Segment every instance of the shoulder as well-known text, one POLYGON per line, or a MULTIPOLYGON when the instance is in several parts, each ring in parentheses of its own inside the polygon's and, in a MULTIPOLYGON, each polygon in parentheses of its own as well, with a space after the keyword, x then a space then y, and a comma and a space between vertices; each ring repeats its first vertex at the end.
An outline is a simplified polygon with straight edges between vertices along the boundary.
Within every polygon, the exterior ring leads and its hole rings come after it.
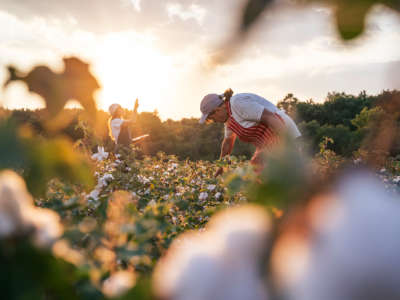
POLYGON ((263 110, 264 106, 262 102, 257 98, 262 98, 254 94, 246 93, 242 93, 236 95, 231 98, 231 103, 230 101, 232 111, 234 111, 246 118, 247 114, 251 114, 252 113, 250 112, 263 110))
POLYGON ((273 105, 271 102, 264 98, 256 94, 250 93, 240 93, 233 96, 232 95, 231 101, 231 105, 239 105, 244 104, 249 105, 253 104, 257 105, 266 105, 270 104, 273 105))
POLYGON ((237 94, 231 97, 230 102, 232 108, 240 109, 244 109, 250 105, 254 104, 254 100, 251 94, 245 93, 239 93, 241 94, 237 94))

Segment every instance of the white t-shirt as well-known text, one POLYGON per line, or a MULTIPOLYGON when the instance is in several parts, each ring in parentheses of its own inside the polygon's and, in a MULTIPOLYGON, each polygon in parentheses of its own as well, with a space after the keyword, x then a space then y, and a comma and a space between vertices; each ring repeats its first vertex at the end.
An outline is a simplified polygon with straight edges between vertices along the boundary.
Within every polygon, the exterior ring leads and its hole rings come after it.
POLYGON ((123 125, 124 120, 123 120, 119 118, 114 118, 116 119, 112 119, 110 122, 111 133, 113 137, 115 142, 117 142, 121 129, 122 123, 123 125))
MULTIPOLYGON (((264 98, 252 93, 239 93, 231 97, 230 102, 232 116, 242 127, 247 128, 257 125, 260 121, 264 108, 272 113, 276 113, 281 116, 285 123, 287 129, 290 134, 295 138, 301 136, 301 134, 293 120, 282 110, 278 109, 274 104, 264 98)), ((234 133, 225 125, 225 138, 230 136, 234 133)))

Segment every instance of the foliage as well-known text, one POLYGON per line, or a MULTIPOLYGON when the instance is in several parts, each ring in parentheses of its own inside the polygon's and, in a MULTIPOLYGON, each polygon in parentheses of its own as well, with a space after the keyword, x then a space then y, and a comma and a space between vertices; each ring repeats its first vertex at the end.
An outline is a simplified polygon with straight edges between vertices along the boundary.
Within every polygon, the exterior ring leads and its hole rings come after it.
POLYGON ((202 228, 213 213, 220 208, 245 201, 244 197, 239 193, 228 197, 222 183, 222 178, 217 179, 212 176, 220 165, 230 170, 244 163, 242 160, 232 158, 229 165, 227 161, 221 161, 216 164, 204 161, 180 161, 174 156, 170 156, 160 153, 155 157, 147 157, 142 160, 136 158, 132 150, 129 154, 121 153, 99 162, 96 173, 98 184, 94 192, 83 195, 80 190, 53 180, 46 198, 39 201, 38 205, 56 210, 62 217, 67 230, 66 236, 86 257, 86 261, 94 268, 98 268, 100 272, 105 273, 115 269, 132 267, 138 272, 146 274, 151 270, 157 260, 168 247, 174 237, 183 231, 202 228), (106 253, 113 253, 111 261, 107 255, 95 255, 101 252, 106 253))
POLYGON ((381 107, 376 107, 369 109, 365 106, 362 110, 351 122, 358 130, 361 130, 366 128, 369 126, 373 126, 375 122, 381 118, 382 118, 383 111, 381 107))
POLYGON ((96 105, 93 94, 100 86, 95 78, 89 70, 89 64, 86 63, 75 57, 63 58, 65 67, 63 73, 54 73, 51 69, 46 66, 38 66, 33 69, 27 74, 23 74, 14 67, 9 65, 8 70, 9 76, 3 87, 7 87, 11 82, 21 80, 28 86, 29 91, 33 92, 41 96, 44 100, 46 104, 46 108, 45 113, 48 120, 46 120, 48 128, 56 129, 63 128, 66 122, 65 118, 57 118, 57 116, 66 104, 68 100, 75 99, 84 107, 90 120, 95 120, 96 112, 96 105))
MULTIPOLYGON (((323 5, 327 5, 333 10, 337 29, 340 35, 343 40, 350 40, 359 36, 364 32, 365 26, 365 20, 372 7, 378 4, 382 4, 387 6, 398 12, 400 11, 400 4, 398 0, 296 0, 295 3, 302 4, 309 4, 317 2, 323 5)), ((246 5, 243 11, 240 30, 240 34, 242 35, 247 32, 262 15, 263 11, 268 11, 271 7, 274 1, 268 0, 248 0, 246 5)))
POLYGON ((46 190, 47 182, 52 178, 57 176, 71 182, 80 183, 89 186, 92 184, 92 177, 89 166, 85 158, 79 153, 75 151, 71 142, 65 138, 57 138, 52 140, 48 140, 34 135, 30 127, 26 126, 17 127, 12 120, 0 120, 0 136, 3 142, 7 147, 2 147, 0 151, 1 156, 0 163, 0 169, 10 169, 19 170, 27 182, 29 191, 35 195, 43 194, 46 190))
POLYGON ((0 263, 2 267, 2 272, 0 272, 0 283, 2 295, 5 299, 40 299, 44 297, 47 299, 103 299, 101 292, 96 289, 90 282, 88 273, 84 270, 78 269, 73 265, 59 258, 55 258, 51 252, 34 248, 23 236, 13 240, 4 240, 0 241, 0 263))
MULTIPOLYGON (((350 158, 353 152, 359 148, 362 140, 369 132, 364 128, 358 128, 358 122, 365 124, 367 111, 374 112, 389 102, 387 98, 396 95, 397 91, 384 91, 374 97, 363 92, 356 96, 339 93, 329 93, 325 102, 316 104, 313 100, 301 101, 292 94, 288 94, 282 101, 278 102, 278 107, 287 111, 297 122, 303 135, 307 138, 311 153, 317 153, 319 150, 318 146, 324 136, 328 136, 334 139, 336 143, 331 147, 336 153, 350 158), (363 122, 360 118, 364 118, 363 122)), ((133 135, 151 134, 149 138, 141 142, 140 146, 144 153, 150 155, 155 155, 160 151, 173 155, 177 155, 179 159, 204 160, 211 160, 218 159, 220 152, 219 146, 223 138, 223 125, 215 123, 207 125, 198 124, 198 120, 194 118, 177 121, 169 120, 162 122, 156 113, 142 112, 138 117, 138 121, 132 128, 133 135)), ((81 110, 75 109, 66 109, 59 114, 72 121, 60 132, 72 139, 80 149, 85 149, 86 153, 95 151, 98 145, 104 145, 108 151, 113 149, 113 144, 108 135, 107 121, 109 117, 107 113, 100 110, 97 114, 97 127, 92 127, 83 116, 81 110)), ((29 124, 35 133, 48 137, 52 137, 41 124, 44 117, 42 111, 14 110, 7 112, 17 124, 29 124)), ((234 149, 233 155, 250 158, 254 150, 252 146, 237 140, 234 149)), ((400 146, 395 146, 392 151, 395 156, 400 150, 400 146)), ((133 111, 125 110, 125 118, 129 118, 133 111)), ((367 117, 368 121, 380 117, 378 115, 367 117)))
MULTIPOLYGON (((385 91, 377 96, 367 96, 365 92, 355 96, 331 92, 324 103, 302 102, 291 94, 281 101, 280 106, 296 117, 315 151, 319 151, 310 164, 289 140, 284 149, 266 153, 266 167, 258 174, 240 158, 212 162, 219 154, 218 146, 223 138, 221 125, 200 126, 196 119, 185 119, 179 122, 169 120, 162 122, 156 113, 142 113, 133 131, 137 135, 149 133, 151 137, 140 145, 142 150, 121 148, 117 154, 103 153, 92 157, 98 160, 95 175, 98 183, 89 194, 85 190, 91 181, 91 171, 87 160, 97 146, 104 146, 108 152, 114 148, 107 135, 107 113, 96 111, 93 93, 99 86, 88 65, 76 58, 64 59, 65 69, 63 73, 56 73, 44 66, 37 67, 27 74, 22 74, 14 67, 8 67, 9 77, 5 84, 18 80, 25 82, 29 90, 43 96, 47 108, 42 111, 1 111, 0 136, 5 147, 1 148, 0 169, 14 169, 24 177, 30 192, 35 194, 35 204, 61 216, 64 233, 62 237, 49 238, 51 247, 40 248, 32 240, 38 229, 24 224, 25 230, 7 235, 15 220, 26 214, 43 228, 52 229, 52 222, 38 218, 40 209, 36 207, 24 211, 21 197, 21 189, 13 191, 3 186, 0 211, 0 262, 2 266, 1 285, 5 297, 11 299, 103 299, 108 298, 131 299, 152 299, 152 289, 149 279, 156 264, 173 242, 179 245, 179 234, 190 230, 203 231, 210 218, 219 210, 248 202, 255 202, 267 208, 278 218, 273 219, 275 234, 269 242, 271 248, 275 244, 279 229, 285 228, 293 210, 307 219, 306 201, 317 202, 311 197, 319 195, 314 190, 324 188, 335 171, 348 162, 343 156, 350 157, 356 149, 357 164, 363 163, 364 152, 375 151, 393 152, 393 157, 387 159, 378 174, 388 187, 398 191, 400 181, 398 152, 391 144, 396 137, 399 116, 390 112, 399 112, 399 91, 385 91), (373 106, 380 106, 390 118, 391 131, 381 149, 370 147, 359 149, 362 140, 367 133, 372 140, 383 135, 373 127, 375 123, 382 131, 387 128, 380 110, 373 106), (82 111, 63 110, 65 103, 73 98, 81 103, 89 117, 85 120, 81 119, 82 111), (214 178, 213 173, 222 165, 228 172, 228 178, 214 178), (71 137, 75 144, 60 134, 60 130, 71 137), (160 149, 175 156, 157 154, 160 149), (97 123, 91 123, 96 117, 97 123)), ((366 14, 374 4, 382 3, 398 11, 400 6, 397 0, 319 0, 334 7, 337 27, 344 40, 352 39, 363 33, 366 14)), ((244 9, 238 35, 243 38, 273 1, 267 0, 249 0, 244 9)), ((251 255, 255 249, 243 247, 237 251, 236 263, 241 267, 248 250, 251 255)), ((311 237, 311 225, 306 221, 295 228, 303 237, 311 237)), ((250 155, 252 149, 239 143, 236 153, 250 155)), ((238 226, 238 234, 248 242, 249 235, 238 226)), ((225 236, 224 242, 236 242, 235 238, 225 236)), ((264 236, 261 240, 262 251, 266 250, 264 236)), ((252 259, 259 274, 258 262, 252 259)), ((223 252, 227 257, 233 250, 223 252)), ((129 118, 130 110, 124 113, 129 118)))

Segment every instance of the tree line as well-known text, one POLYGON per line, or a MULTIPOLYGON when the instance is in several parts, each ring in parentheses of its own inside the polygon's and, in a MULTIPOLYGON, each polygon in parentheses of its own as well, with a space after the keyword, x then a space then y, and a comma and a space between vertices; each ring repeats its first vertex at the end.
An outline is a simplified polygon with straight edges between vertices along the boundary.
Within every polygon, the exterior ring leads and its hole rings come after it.
MULTIPOLYGON (((373 131, 378 121, 388 114, 394 113, 400 102, 400 91, 393 90, 391 91, 383 91, 377 95, 369 95, 364 91, 357 95, 351 95, 344 93, 329 93, 323 103, 317 103, 312 100, 301 101, 292 94, 289 94, 276 104, 279 108, 284 109, 297 123, 303 135, 303 141, 308 147, 311 153, 318 152, 318 146, 325 136, 331 138, 334 142, 330 144, 329 148, 338 154, 350 158, 362 145, 363 140, 373 131)), ((223 138, 223 125, 214 123, 207 125, 200 125, 197 118, 187 118, 177 121, 171 120, 161 121, 156 110, 155 112, 140 112, 136 123, 132 128, 133 135, 150 134, 149 138, 141 142, 140 147, 144 154, 153 155, 160 151, 177 156, 181 159, 202 160, 213 160, 219 157, 220 145, 223 138)), ((108 135, 108 112, 98 111, 96 133, 85 122, 82 117, 82 109, 64 109, 61 114, 70 121, 63 131, 63 133, 77 143, 84 142, 92 151, 96 151, 96 146, 100 144, 105 145, 108 150, 112 150, 112 142, 108 135)), ((41 121, 43 110, 29 110, 23 109, 11 110, 1 109, 1 115, 8 116, 18 124, 29 124, 34 131, 47 137, 49 134, 44 128, 41 121)), ((250 157, 254 151, 253 146, 237 141, 234 150, 233 155, 250 157)), ((396 130, 397 142, 391 149, 392 155, 400 155, 400 130, 396 130)), ((125 118, 129 118, 133 111, 125 110, 125 118)))

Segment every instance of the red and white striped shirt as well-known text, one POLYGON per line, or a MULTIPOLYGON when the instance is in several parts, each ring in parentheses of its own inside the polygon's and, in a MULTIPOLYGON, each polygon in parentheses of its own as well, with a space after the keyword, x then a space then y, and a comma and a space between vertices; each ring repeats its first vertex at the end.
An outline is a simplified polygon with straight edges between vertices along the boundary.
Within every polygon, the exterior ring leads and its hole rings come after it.
POLYGON ((284 125, 293 136, 297 137, 301 135, 292 119, 270 102, 260 96, 253 94, 237 94, 230 99, 231 100, 226 102, 227 109, 229 116, 228 120, 225 124, 225 137, 227 137, 234 132, 240 140, 253 144, 258 148, 267 148, 279 142, 279 136, 269 127, 259 122, 264 109, 266 109, 274 114, 284 125))

